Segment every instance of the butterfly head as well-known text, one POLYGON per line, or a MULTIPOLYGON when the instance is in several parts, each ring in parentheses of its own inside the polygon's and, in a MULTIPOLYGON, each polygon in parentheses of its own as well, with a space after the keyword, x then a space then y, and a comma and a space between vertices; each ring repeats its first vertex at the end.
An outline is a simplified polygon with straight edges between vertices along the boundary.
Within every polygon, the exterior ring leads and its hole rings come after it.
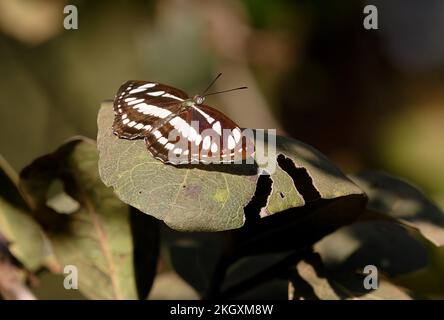
POLYGON ((193 102, 198 105, 200 105, 205 101, 205 97, 200 95, 195 95, 193 98, 193 102))

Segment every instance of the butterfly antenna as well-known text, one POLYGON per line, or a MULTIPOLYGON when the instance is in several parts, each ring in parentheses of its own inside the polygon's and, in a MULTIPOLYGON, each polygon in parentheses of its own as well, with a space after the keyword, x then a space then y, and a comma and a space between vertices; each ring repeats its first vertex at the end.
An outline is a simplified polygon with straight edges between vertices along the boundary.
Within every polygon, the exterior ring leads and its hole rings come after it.
POLYGON ((242 87, 240 87, 227 90, 220 91, 211 93, 205 94, 202 96, 204 97, 217 94, 224 93, 232 91, 247 89, 249 87, 244 86, 242 87))
POLYGON ((208 93, 208 91, 218 79, 222 74, 223 73, 219 73, 215 78, 209 85, 206 89, 202 94, 203 97, 207 91, 208 93))

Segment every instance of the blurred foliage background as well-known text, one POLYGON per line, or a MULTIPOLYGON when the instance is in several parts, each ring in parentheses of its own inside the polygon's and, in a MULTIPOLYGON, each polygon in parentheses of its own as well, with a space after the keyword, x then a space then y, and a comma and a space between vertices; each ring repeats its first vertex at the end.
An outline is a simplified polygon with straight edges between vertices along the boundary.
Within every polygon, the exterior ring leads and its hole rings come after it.
POLYGON ((379 30, 365 30, 362 25, 366 1, 276 1, 254 0, 230 1, 169 0, 155 1, 71 1, 79 10, 79 30, 63 29, 63 7, 69 2, 61 0, 0 0, 0 111, 0 151, 16 169, 20 169, 34 158, 53 149, 70 136, 81 134, 94 138, 96 134, 96 117, 100 101, 113 97, 120 84, 129 79, 143 79, 163 82, 179 87, 192 94, 201 91, 218 72, 223 72, 223 77, 217 84, 218 89, 247 84, 249 91, 211 97, 210 103, 236 120, 241 126, 259 128, 277 128, 279 132, 313 145, 327 155, 347 173, 366 167, 376 167, 407 178, 423 188, 437 202, 444 206, 444 84, 442 75, 444 64, 444 2, 437 0, 429 0, 426 5, 418 1, 370 1, 379 9, 379 30))
MULTIPOLYGON (((216 85, 218 90, 247 85, 249 90, 211 97, 208 103, 226 113, 243 127, 262 128, 276 128, 278 132, 310 144, 325 154, 347 174, 366 168, 377 168, 405 178, 422 188, 437 203, 444 209, 444 2, 437 0, 423 2, 411 0, 336 1, 192 0, 125 1, 0 0, 0 152, 17 171, 39 156, 52 151, 70 136, 79 135, 95 138, 97 131, 96 117, 101 101, 112 98, 121 84, 131 78, 163 82, 183 89, 191 94, 198 93, 221 71, 223 76, 216 85), (364 30, 363 25, 363 7, 370 3, 377 6, 379 14, 379 30, 364 30), (63 7, 68 4, 76 4, 79 14, 79 30, 63 29, 63 7)), ((159 293, 154 290, 154 297, 168 297, 168 291, 159 293)), ((162 281, 168 284, 172 275, 165 273, 162 281)), ((183 297, 193 296, 185 286, 183 297)))

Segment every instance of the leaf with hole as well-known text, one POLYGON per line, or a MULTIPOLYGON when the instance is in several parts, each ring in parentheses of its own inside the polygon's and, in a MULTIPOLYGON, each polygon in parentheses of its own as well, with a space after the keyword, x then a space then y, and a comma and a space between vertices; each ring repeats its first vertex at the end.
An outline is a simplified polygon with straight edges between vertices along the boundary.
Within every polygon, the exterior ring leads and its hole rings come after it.
POLYGON ((365 289, 363 285, 364 281, 366 275, 348 271, 338 274, 321 274, 305 261, 300 261, 296 267, 297 275, 292 277, 289 289, 290 298, 297 300, 302 299, 307 300, 311 299, 332 300, 348 299, 357 300, 411 300, 412 298, 405 289, 396 285, 381 275, 379 276, 377 289, 365 289))
POLYGON ((278 136, 274 139, 271 135, 265 138, 265 143, 260 143, 256 146, 263 146, 264 150, 261 147, 258 152, 266 155, 269 148, 267 141, 276 141, 276 153, 275 162, 271 167, 276 169, 270 175, 272 182, 271 190, 267 202, 263 207, 261 211, 261 216, 271 215, 277 212, 292 208, 304 206, 307 202, 313 202, 320 199, 331 199, 353 195, 363 196, 363 191, 349 179, 319 151, 302 142, 289 138, 278 136))
MULTIPOLYGON (((130 223, 130 207, 120 201, 109 188, 105 187, 99 178, 97 164, 98 156, 95 144, 87 139, 75 139, 63 145, 53 153, 39 158, 23 170, 20 177, 20 185, 31 197, 36 206, 34 214, 44 228, 50 240, 61 271, 65 265, 74 265, 78 271, 79 290, 88 298, 99 299, 138 299, 133 252, 135 248, 130 223), (46 205, 46 196, 52 183, 61 179, 66 194, 73 198, 80 205, 77 211, 67 214, 57 212, 46 205)), ((154 256, 149 259, 151 266, 147 266, 145 280, 150 285, 154 276, 158 244, 157 237, 153 237, 151 242, 146 242, 145 254, 154 256)), ((157 234, 157 224, 149 224, 144 234, 157 234)), ((139 288, 139 292, 147 295, 147 288, 139 288)))
MULTIPOLYGON (((363 195, 362 191, 348 179, 318 151, 304 144, 292 139, 277 137, 276 156, 270 156, 270 165, 277 169, 271 172, 272 186, 264 190, 257 182, 257 167, 252 165, 208 165, 174 166, 165 164, 153 158, 149 153, 143 140, 127 140, 117 138, 112 132, 113 112, 111 102, 105 102, 100 109, 98 117, 98 131, 99 167, 100 175, 105 184, 112 187, 119 198, 142 211, 164 221, 172 228, 181 231, 218 231, 240 228, 248 217, 244 217, 244 211, 256 211, 252 214, 264 217, 291 208, 304 206, 306 202, 314 201, 321 198, 329 199, 352 195, 363 195)), ((269 147, 262 139, 261 144, 266 151, 269 147)))

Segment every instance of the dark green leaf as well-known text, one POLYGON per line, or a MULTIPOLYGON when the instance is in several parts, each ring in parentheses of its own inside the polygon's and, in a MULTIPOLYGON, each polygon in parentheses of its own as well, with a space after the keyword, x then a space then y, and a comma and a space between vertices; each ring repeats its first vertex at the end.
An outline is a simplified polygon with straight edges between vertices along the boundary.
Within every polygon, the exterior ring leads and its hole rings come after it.
POLYGON ((410 183, 382 172, 374 171, 367 171, 351 177, 369 196, 369 209, 385 214, 396 219, 400 219, 419 229, 423 236, 439 246, 444 244, 444 212, 436 205, 421 191, 410 183))
POLYGON ((412 299, 405 289, 394 284, 389 281, 383 276, 379 275, 378 289, 370 290, 365 289, 363 285, 364 279, 364 275, 353 272, 347 271, 341 274, 329 274, 325 276, 321 275, 308 262, 302 261, 297 264, 297 271, 300 277, 294 281, 290 283, 290 294, 299 296, 304 299, 339 300, 339 299, 380 300, 410 300, 412 299), (301 280, 310 286, 310 289, 305 292, 300 292, 301 284, 301 280), (352 282, 355 286, 351 286, 352 282), (307 295, 307 291, 311 293, 307 295))
POLYGON ((365 172, 351 177, 369 196, 368 209, 358 222, 341 229, 325 238, 316 245, 316 249, 321 255, 327 270, 330 274, 328 280, 336 283, 339 290, 335 292, 343 297, 350 295, 366 296, 366 293, 362 285, 363 276, 355 270, 363 270, 366 265, 375 265, 385 280, 389 281, 396 286, 400 285, 409 290, 408 294, 415 297, 443 297, 442 289, 444 281, 442 276, 443 262, 442 247, 436 247, 442 237, 442 212, 421 192, 410 184, 381 172, 365 172))
POLYGON ((5 237, 9 244, 9 248, 12 253, 24 266, 30 270, 35 270, 43 265, 45 260, 49 254, 49 250, 47 241, 40 226, 34 221, 30 214, 30 209, 25 201, 16 184, 18 179, 16 174, 4 159, 0 155, 0 232, 5 237))
MULTIPOLYGON (((75 265, 78 270, 79 289, 87 298, 102 299, 134 299, 138 297, 135 278, 133 250, 134 246, 130 226, 129 207, 116 198, 111 190, 103 185, 99 177, 97 165, 98 156, 95 144, 87 139, 75 139, 65 144, 53 153, 42 157, 36 160, 21 173, 21 186, 32 198, 36 206, 35 215, 45 228, 52 245, 56 257, 61 269, 67 265, 75 265), (79 210, 69 214, 61 214, 46 206, 46 197, 51 184, 57 179, 61 180, 66 193, 80 204, 79 210)), ((152 243, 146 243, 146 255, 157 256, 158 244, 154 237, 152 243)), ((157 233, 155 224, 145 230, 146 234, 157 233)), ((151 266, 145 270, 153 276, 155 267, 151 266)), ((152 265, 156 263, 156 258, 149 259, 152 265)), ((138 291, 146 294, 147 290, 143 289, 138 291)))

